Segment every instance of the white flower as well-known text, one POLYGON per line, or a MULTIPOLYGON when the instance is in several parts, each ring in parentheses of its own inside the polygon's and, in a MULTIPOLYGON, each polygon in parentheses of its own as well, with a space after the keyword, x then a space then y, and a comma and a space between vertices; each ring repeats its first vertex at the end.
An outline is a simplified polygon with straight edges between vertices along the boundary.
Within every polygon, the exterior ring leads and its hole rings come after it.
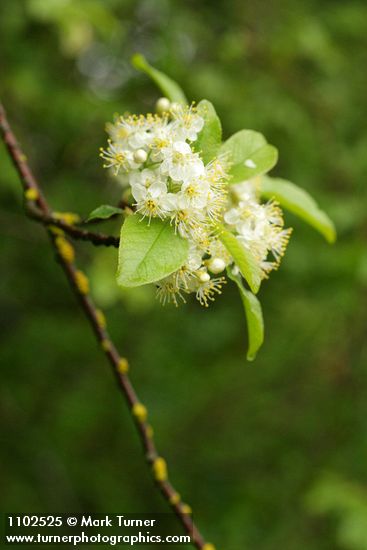
POLYGON ((157 297, 160 301, 162 305, 166 305, 168 303, 173 303, 177 308, 180 299, 183 303, 187 303, 183 295, 184 290, 180 286, 177 282, 177 278, 174 274, 163 279, 157 283, 157 297))
POLYGON ((208 219, 214 224, 221 219, 226 197, 226 193, 220 194, 215 192, 211 189, 207 197, 206 212, 208 219))
POLYGON ((227 250, 222 243, 222 242, 217 239, 213 239, 210 243, 208 252, 211 257, 214 258, 218 258, 222 259, 225 263, 227 267, 233 260, 231 256, 228 252, 227 250))
POLYGON ((176 229, 182 237, 192 239, 195 232, 200 226, 205 224, 205 217, 200 210, 190 207, 184 197, 179 193, 176 194, 170 193, 168 197, 167 206, 169 208, 171 219, 173 222, 176 229))
POLYGON ((170 110, 174 119, 173 125, 173 130, 176 136, 176 139, 182 141, 188 140, 192 142, 196 140, 199 132, 203 129, 204 123, 204 119, 196 113, 194 107, 187 107, 177 104, 170 110))
POLYGON ((128 144, 134 151, 139 149, 146 150, 143 148, 148 148, 151 143, 152 139, 153 139, 151 134, 146 128, 141 128, 134 131, 128 139, 128 144))
POLYGON ((183 141, 178 141, 173 143, 162 151, 163 153, 163 160, 161 167, 162 172, 167 174, 175 181, 185 181, 192 180, 203 175, 205 171, 204 169, 204 165, 198 154, 192 152, 190 145, 183 141))
POLYGON ((209 253, 209 249, 212 241, 214 238, 212 229, 209 225, 207 219, 205 224, 199 224, 192 230, 190 235, 192 240, 198 248, 204 252, 202 253, 209 253))
POLYGON ((109 135, 112 142, 117 143, 126 148, 128 147, 127 139, 131 133, 132 129, 130 124, 122 123, 124 117, 120 117, 113 123, 106 123, 106 130, 109 135))
MULTIPOLYGON (((114 125, 107 125, 107 130, 110 134, 111 138, 114 142, 119 144, 126 148, 131 147, 131 142, 134 138, 135 134, 141 135, 146 132, 147 126, 145 117, 141 116, 140 117, 132 116, 127 117, 119 117, 116 121, 114 125)), ((144 145, 143 141, 138 139, 140 142, 140 146, 144 145)))
POLYGON ((147 169, 143 169, 141 172, 137 171, 130 174, 130 183, 133 197, 137 200, 139 196, 147 190, 150 189, 153 194, 157 196, 163 191, 167 193, 166 181, 158 170, 147 169))
POLYGON ((227 210, 224 215, 224 221, 229 225, 235 225, 241 221, 241 214, 239 209, 237 208, 232 208, 228 210, 227 210))
POLYGON ((166 183, 161 179, 160 174, 156 171, 146 169, 141 172, 136 173, 131 176, 131 185, 133 197, 136 201, 136 211, 142 214, 143 218, 147 216, 149 220, 153 217, 159 217, 162 219, 169 213, 169 203, 168 199, 169 195, 167 189, 166 183))
POLYGON ((186 266, 192 271, 196 271, 201 267, 202 263, 203 251, 199 250, 195 243, 191 243, 190 246, 188 258, 186 262, 186 266))
POLYGON ((138 164, 134 161, 134 157, 132 151, 124 149, 122 145, 112 143, 109 139, 107 150, 100 148, 100 155, 105 161, 104 168, 113 168, 116 176, 121 169, 126 172, 130 170, 138 168, 138 164))
POLYGON ((259 181, 258 177, 253 179, 231 185, 231 193, 235 196, 238 201, 246 202, 251 201, 257 201, 259 190, 259 181))
POLYGON ((246 248, 250 251, 261 267, 264 278, 270 270, 277 268, 282 257, 289 239, 291 230, 283 230, 284 223, 281 210, 276 204, 271 201, 265 204, 260 204, 250 199, 246 202, 241 200, 237 207, 230 209, 224 216, 225 221, 230 225, 235 226, 238 241, 246 248), (273 255, 274 261, 268 261, 269 252, 273 255))
POLYGON ((151 157, 153 162, 159 162, 163 160, 164 156, 164 151, 172 145, 173 141, 173 137, 171 128, 168 124, 155 127, 152 131, 152 138, 150 144, 151 153, 151 157))
POLYGON ((199 178, 191 180, 184 181, 182 185, 180 194, 182 198, 183 202, 187 207, 191 207, 199 209, 205 208, 207 204, 210 191, 210 185, 208 181, 203 177, 199 177, 199 178))
POLYGON ((222 285, 227 283, 225 277, 213 278, 208 277, 197 278, 195 293, 197 299, 203 307, 208 307, 210 301, 214 301, 215 297, 215 294, 222 294, 222 285))
POLYGON ((136 150, 141 149, 148 152, 155 137, 158 132, 167 127, 167 118, 168 117, 148 114, 146 117, 142 115, 138 116, 119 117, 114 124, 108 124, 107 129, 112 141, 125 149, 136 150))

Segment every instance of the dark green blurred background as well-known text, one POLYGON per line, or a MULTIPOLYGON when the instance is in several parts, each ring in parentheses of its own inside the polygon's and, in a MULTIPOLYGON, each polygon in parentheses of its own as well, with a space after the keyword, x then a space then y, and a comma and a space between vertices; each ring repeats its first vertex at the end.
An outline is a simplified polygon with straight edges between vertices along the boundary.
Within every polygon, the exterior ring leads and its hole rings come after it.
MULTIPOLYGON (((253 0, 180 1, 154 0, 0 0, 0 94, 31 163, 54 209, 87 213, 99 204, 116 202, 120 190, 102 169, 97 148, 105 143, 104 124, 115 112, 151 110, 159 94, 152 84, 128 65, 132 53, 138 51, 182 84, 191 99, 209 98, 215 104, 227 135, 244 127, 262 131, 280 150, 280 163, 273 173, 292 180, 311 192, 337 223, 338 244, 329 247, 318 234, 289 215, 286 222, 295 228, 282 268, 261 289, 267 334, 265 344, 254 364, 245 362, 246 330, 239 297, 230 285, 208 312, 193 302, 176 310, 156 303, 149 287, 123 296, 113 283, 117 251, 95 249, 87 244, 78 244, 79 262, 90 276, 98 303, 107 310, 111 334, 132 363, 131 377, 150 413, 158 445, 170 466, 170 474, 185 500, 192 504, 198 524, 220 550, 358 550, 367 549, 367 381, 366 308, 367 266, 366 243, 367 103, 367 5, 364 1, 253 0)), ((26 512, 78 511, 99 512, 167 511, 152 483, 132 423, 107 365, 54 259, 43 230, 23 216, 20 185, 4 150, 0 147, 1 245, 1 432, 2 436, 1 503, 3 511, 26 512)))

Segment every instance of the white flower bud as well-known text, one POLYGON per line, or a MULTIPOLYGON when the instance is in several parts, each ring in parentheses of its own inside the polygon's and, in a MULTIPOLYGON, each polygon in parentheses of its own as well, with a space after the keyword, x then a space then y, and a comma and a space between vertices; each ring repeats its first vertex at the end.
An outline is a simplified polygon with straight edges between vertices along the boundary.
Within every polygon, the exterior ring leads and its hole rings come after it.
POLYGON ((221 272, 225 269, 226 265, 223 259, 219 258, 211 258, 208 262, 207 264, 208 268, 212 273, 217 274, 221 272))
POLYGON ((133 157, 135 162, 139 164, 146 162, 147 158, 147 153, 146 151, 142 149, 139 149, 134 152, 134 156, 133 157))
POLYGON ((156 103, 156 111, 160 114, 170 111, 171 103, 168 98, 164 97, 162 97, 158 99, 156 103))
POLYGON ((198 272, 198 277, 200 281, 200 282, 204 283, 209 281, 210 279, 210 275, 205 271, 202 271, 198 272))

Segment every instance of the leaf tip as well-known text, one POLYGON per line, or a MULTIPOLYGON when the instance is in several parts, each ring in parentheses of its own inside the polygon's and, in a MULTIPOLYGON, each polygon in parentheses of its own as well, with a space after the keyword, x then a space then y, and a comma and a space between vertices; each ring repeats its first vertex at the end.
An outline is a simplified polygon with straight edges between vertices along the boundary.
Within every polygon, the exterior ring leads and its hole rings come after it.
POLYGON ((132 66, 139 70, 144 70, 148 64, 146 59, 141 53, 137 52, 133 54, 133 56, 131 58, 131 62, 132 66))
POLYGON ((250 282, 247 278, 247 281, 250 287, 251 291, 255 294, 257 294, 259 291, 261 284, 261 280, 253 280, 253 278, 250 282))
POLYGON ((333 223, 331 222, 330 226, 325 234, 325 237, 327 241, 329 244, 333 244, 336 242, 337 238, 337 234, 336 229, 333 223))

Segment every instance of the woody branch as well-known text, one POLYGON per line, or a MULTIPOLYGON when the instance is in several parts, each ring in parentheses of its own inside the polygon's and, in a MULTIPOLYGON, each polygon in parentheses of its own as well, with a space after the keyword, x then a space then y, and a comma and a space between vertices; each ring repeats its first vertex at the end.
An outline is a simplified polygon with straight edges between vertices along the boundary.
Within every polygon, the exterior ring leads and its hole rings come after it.
POLYGON ((0 129, 3 140, 19 176, 23 188, 27 212, 33 219, 45 225, 57 258, 63 269, 95 334, 96 338, 110 363, 119 388, 126 401, 140 436, 146 460, 151 467, 155 481, 162 494, 177 516, 185 530, 190 536, 195 547, 201 550, 214 550, 213 545, 205 541, 192 519, 190 507, 181 501, 181 497, 168 479, 166 462, 158 453, 153 437, 153 430, 148 421, 147 409, 140 401, 128 375, 129 367, 128 361, 120 355, 110 337, 106 327, 106 322, 103 312, 96 307, 90 295, 88 278, 76 265, 74 248, 66 238, 65 233, 75 238, 91 241, 95 244, 118 246, 118 238, 80 229, 64 221, 57 218, 51 209, 43 194, 41 189, 28 164, 26 157, 22 151, 8 122, 4 108, 0 102, 0 129))

